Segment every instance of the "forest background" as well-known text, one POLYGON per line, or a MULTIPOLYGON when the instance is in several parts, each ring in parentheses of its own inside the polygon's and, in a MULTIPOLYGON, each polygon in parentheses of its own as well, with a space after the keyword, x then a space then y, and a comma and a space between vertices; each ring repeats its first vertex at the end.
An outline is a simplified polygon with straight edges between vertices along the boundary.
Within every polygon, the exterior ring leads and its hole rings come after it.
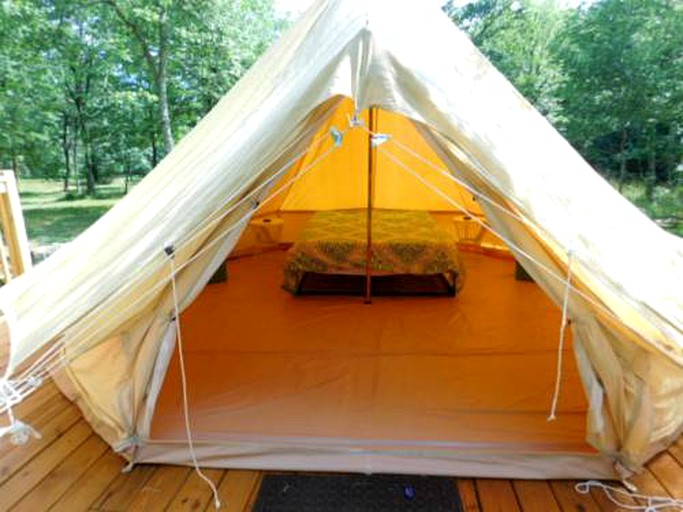
MULTIPOLYGON (((291 22, 267 0, 0 0, 0 168, 13 169, 19 178, 30 237, 35 244, 67 241, 94 221, 147 172, 212 108, 291 22)), ((480 49, 602 175, 666 229, 683 236, 683 2, 675 0, 599 0, 571 8, 555 0, 477 0, 465 5, 448 2, 443 9, 472 39, 480 49)))

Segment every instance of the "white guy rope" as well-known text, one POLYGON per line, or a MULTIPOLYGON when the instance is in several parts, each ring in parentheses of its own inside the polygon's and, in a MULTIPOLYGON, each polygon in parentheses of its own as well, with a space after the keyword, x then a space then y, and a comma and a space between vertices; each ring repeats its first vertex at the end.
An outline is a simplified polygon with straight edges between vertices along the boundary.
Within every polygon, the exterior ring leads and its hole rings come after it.
MULTIPOLYGON (((309 154, 313 149, 318 147, 321 142, 327 138, 331 134, 326 132, 313 139, 310 145, 289 160, 275 173, 252 191, 245 197, 228 210, 222 213, 215 219, 210 218, 219 213, 223 208, 237 197, 244 189, 244 188, 234 194, 224 201, 212 212, 195 227, 182 239, 178 241, 178 245, 184 245, 190 242, 203 231, 210 228, 219 222, 223 218, 281 176, 287 171, 300 159, 309 154)), ((307 132, 304 132, 289 145, 291 146, 299 142, 307 132)), ((278 157, 282 155, 283 151, 278 157)))
MULTIPOLYGON (((567 284, 564 276, 558 275, 555 271, 544 264, 522 249, 507 237, 500 233, 477 217, 471 216, 472 220, 501 239, 510 247, 516 250, 519 254, 542 270, 548 275, 565 286, 569 286, 573 292, 604 313, 616 321, 621 323, 621 319, 613 312, 604 305, 571 284, 567 284)), ((394 162, 401 168, 410 174, 427 187, 462 212, 469 215, 469 211, 440 189, 425 179, 417 173, 406 164, 392 154, 387 151, 383 146, 377 150, 384 152, 390 160, 394 162)))
POLYGON ((560 328, 557 359, 556 378, 550 413, 547 420, 552 421, 556 420, 557 409, 561 387, 563 363, 563 353, 565 341, 565 333, 568 322, 568 308, 569 296, 571 284, 572 270, 573 253, 570 249, 568 253, 566 283, 563 300, 561 324, 560 328))
MULTIPOLYGON (((311 145, 304 151, 302 151, 290 160, 265 181, 256 187, 241 199, 208 224, 204 225, 206 219, 201 223, 195 227, 181 240, 176 245, 183 246, 187 245, 200 235, 206 230, 211 228, 225 217, 250 200, 262 190, 270 184, 276 179, 282 176, 297 161, 308 154, 313 148, 318 146, 321 140, 325 139, 330 134, 326 133, 315 138, 311 145)), ((158 270, 158 266, 152 265, 157 261, 153 259, 144 264, 137 278, 141 279, 158 270)), ((238 196, 243 191, 241 190, 233 194, 211 213, 209 217, 213 216, 238 196)), ((29 368, 26 373, 31 373, 35 367, 39 366, 43 363, 43 359, 52 357, 49 351, 45 352, 29 368)), ((296 144, 303 135, 291 143, 296 144)), ((130 286, 134 285, 131 281, 130 286)))
POLYGON ((626 510, 645 512, 657 512, 671 509, 683 511, 683 499, 677 499, 666 496, 650 496, 628 491, 623 489, 605 484, 599 481, 591 480, 575 484, 575 491, 580 494, 589 494, 592 487, 602 490, 610 501, 617 506, 626 510), (643 501, 645 505, 635 505, 619 500, 620 497, 629 498, 643 501))
MULTIPOLYGON (((62 358, 57 353, 67 345, 63 342, 57 342, 19 377, 16 381, 30 381, 34 378, 48 377, 50 372, 63 364, 62 358)), ((286 183, 261 202, 261 205, 265 205, 307 174, 342 145, 336 142, 335 144, 302 169, 286 183)), ((103 324, 99 323, 104 314, 105 304, 100 304, 88 318, 83 326, 71 336, 70 348, 76 348, 84 344, 87 340, 88 329, 93 327, 102 328, 103 324)), ((211 242, 198 251, 193 257, 184 262, 177 268, 178 272, 200 257, 245 221, 252 215, 251 210, 228 227, 211 242)), ((124 308, 120 313, 125 313, 132 309, 159 289, 169 283, 164 280, 160 280, 137 299, 124 308)), ((23 386, 19 389, 22 400, 35 390, 37 386, 23 386)), ((104 326, 108 327, 112 322, 110 317, 104 319, 104 326)), ((341 132, 342 138, 346 135, 347 131, 341 132)), ((125 291, 127 287, 123 287, 118 293, 125 291)), ((339 132, 335 136, 335 141, 338 140, 339 132)), ((158 269, 151 266, 151 270, 157 271, 158 269)), ((4 409, 0 403, 0 413, 4 409)), ((163 266, 165 260, 160 262, 163 266)), ((234 211, 234 207, 229 211, 234 211)))
POLYGON ((195 471, 201 479, 205 481, 212 491, 215 509, 221 508, 221 503, 217 488, 213 481, 204 474, 199 466, 195 451, 190 416, 186 372, 184 356, 184 351, 180 321, 180 315, 176 281, 176 271, 174 259, 175 251, 172 246, 168 246, 165 251, 169 259, 170 269, 170 279, 172 286, 172 291, 174 307, 174 321, 176 329, 176 334, 178 350, 181 379, 182 397, 184 420, 189 451, 195 471))
POLYGON ((0 439, 6 435, 10 435, 11 442, 15 445, 21 445, 26 444, 31 436, 39 439, 43 436, 29 425, 17 419, 14 414, 13 406, 19 403, 22 399, 14 383, 3 377, 0 381, 0 403, 8 417, 10 425, 0 428, 0 439))
MULTIPOLYGON (((544 232, 546 231, 540 226, 526 218, 514 212, 504 205, 499 203, 455 176, 447 170, 435 164, 424 157, 408 146, 400 142, 393 135, 390 140, 395 146, 411 155, 449 180, 459 185, 478 198, 498 209, 504 213, 529 226, 544 232)), ((491 181, 492 181, 488 174, 479 165, 475 165, 478 172, 491 181)), ((363 129, 368 133, 373 135, 375 134, 363 126, 363 129)), ((471 212, 465 210, 468 214, 471 212)))

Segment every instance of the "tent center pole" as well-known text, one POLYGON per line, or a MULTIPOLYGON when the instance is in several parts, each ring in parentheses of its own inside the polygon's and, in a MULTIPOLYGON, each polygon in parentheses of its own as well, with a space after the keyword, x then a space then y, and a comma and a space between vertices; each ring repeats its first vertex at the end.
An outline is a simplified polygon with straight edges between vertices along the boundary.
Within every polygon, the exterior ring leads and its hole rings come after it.
POLYGON ((369 122, 368 147, 368 163, 367 208, 367 236, 366 259, 366 273, 365 304, 372 304, 372 220, 373 198, 373 177, 376 160, 376 156, 375 149, 373 145, 373 135, 376 131, 376 120, 377 113, 375 107, 370 107, 369 112, 369 122))

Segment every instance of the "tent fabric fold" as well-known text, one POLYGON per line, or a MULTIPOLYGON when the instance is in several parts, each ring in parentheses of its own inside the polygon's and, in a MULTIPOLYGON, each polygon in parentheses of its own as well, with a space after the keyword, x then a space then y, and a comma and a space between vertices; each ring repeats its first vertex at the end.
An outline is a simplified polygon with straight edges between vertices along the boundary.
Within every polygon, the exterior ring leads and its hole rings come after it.
MULTIPOLYGON (((175 344, 168 258, 163 248, 174 243, 180 305, 183 310, 193 302, 215 270, 234 249, 261 202, 275 189, 277 180, 250 194, 286 167, 283 180, 293 177, 318 150, 310 145, 333 126, 348 131, 341 149, 351 148, 362 129, 349 127, 347 114, 375 107, 386 113, 380 129, 430 159, 465 184, 524 219, 523 223, 485 201, 474 201, 493 230, 506 240, 512 253, 556 305, 562 304, 568 253, 573 253, 573 283, 579 293, 571 293, 568 306, 577 364, 588 404, 586 440, 608 459, 634 472, 682 433, 683 420, 683 240, 664 232, 599 176, 562 137, 481 54, 441 11, 410 0, 318 0, 246 75, 141 183, 83 234, 28 273, 0 288, 0 302, 5 319, 11 318, 11 338, 0 331, 0 366, 8 379, 16 379, 39 356, 52 353, 50 369, 101 435, 113 446, 136 445, 149 461, 163 460, 163 442, 146 448, 155 406, 175 344)), ((263 211, 291 211, 336 208, 335 187, 313 172, 264 207, 263 211)), ((306 468, 306 450, 288 455, 274 466, 306 468)), ((552 476, 547 460, 524 474, 552 476)), ((476 460, 478 475, 498 475, 501 471, 476 460)), ((183 448, 173 446, 168 459, 186 463, 183 448)), ((434 183, 445 190, 456 185, 432 171, 434 183)), ((435 200, 424 210, 447 211, 448 204, 435 200)), ((390 140, 380 148, 407 159, 390 140)), ((402 174, 395 170, 381 178, 396 184, 402 174)), ((362 470, 362 463, 344 461, 344 469, 362 470)), ((540 459, 520 457, 520 468, 540 459)), ((320 164, 335 171, 334 156, 320 164)), ((413 467, 429 469, 428 456, 413 467)), ((348 193, 349 201, 363 201, 362 195, 348 193)), ((239 448, 230 450, 239 466, 239 448)))

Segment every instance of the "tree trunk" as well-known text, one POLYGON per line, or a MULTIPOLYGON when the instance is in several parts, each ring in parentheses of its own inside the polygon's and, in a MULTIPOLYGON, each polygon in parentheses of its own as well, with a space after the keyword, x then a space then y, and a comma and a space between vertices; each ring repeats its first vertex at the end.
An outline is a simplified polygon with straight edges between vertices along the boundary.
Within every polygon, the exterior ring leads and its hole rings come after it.
POLYGON ((627 171, 626 161, 627 163, 626 154, 626 149, 628 138, 628 134, 626 128, 622 132, 622 137, 621 137, 619 158, 620 160, 620 165, 618 183, 618 189, 621 193, 625 184, 627 171))
POLYGON ((67 193, 69 192, 69 183, 71 171, 70 148, 68 124, 69 126, 68 117, 65 113, 63 116, 62 147, 65 163, 64 186, 64 192, 67 193))
POLYGON ((174 145, 171 122, 171 118, 168 100, 168 20, 166 9, 161 9, 159 16, 159 40, 158 71, 156 77, 156 82, 159 101, 159 114, 165 152, 167 154, 173 149, 174 145))
POLYGON ((92 157, 90 145, 88 142, 84 142, 84 152, 86 172, 86 194, 90 196, 94 195, 95 191, 95 177, 93 171, 92 157))
POLYGON ((656 138, 653 127, 649 135, 648 168, 648 174, 646 178, 646 196, 649 202, 653 202, 654 198, 654 193, 656 182, 656 138))
POLYGON ((152 168, 156 167, 156 166, 158 162, 158 149, 155 130, 151 130, 151 138, 152 160, 152 168))
POLYGON ((116 0, 105 0, 115 11, 120 20, 126 25, 132 35, 139 43, 149 71, 150 77, 158 97, 158 121, 160 126, 165 152, 168 153, 173 149, 174 143, 168 96, 168 56, 169 28, 167 7, 160 6, 158 14, 158 39, 157 44, 151 44, 149 39, 134 18, 128 15, 116 0), (153 50, 158 47, 158 51, 153 50))
POLYGON ((73 137, 73 169, 74 177, 76 184, 77 194, 80 195, 81 191, 79 175, 78 156, 78 126, 74 124, 73 137))

